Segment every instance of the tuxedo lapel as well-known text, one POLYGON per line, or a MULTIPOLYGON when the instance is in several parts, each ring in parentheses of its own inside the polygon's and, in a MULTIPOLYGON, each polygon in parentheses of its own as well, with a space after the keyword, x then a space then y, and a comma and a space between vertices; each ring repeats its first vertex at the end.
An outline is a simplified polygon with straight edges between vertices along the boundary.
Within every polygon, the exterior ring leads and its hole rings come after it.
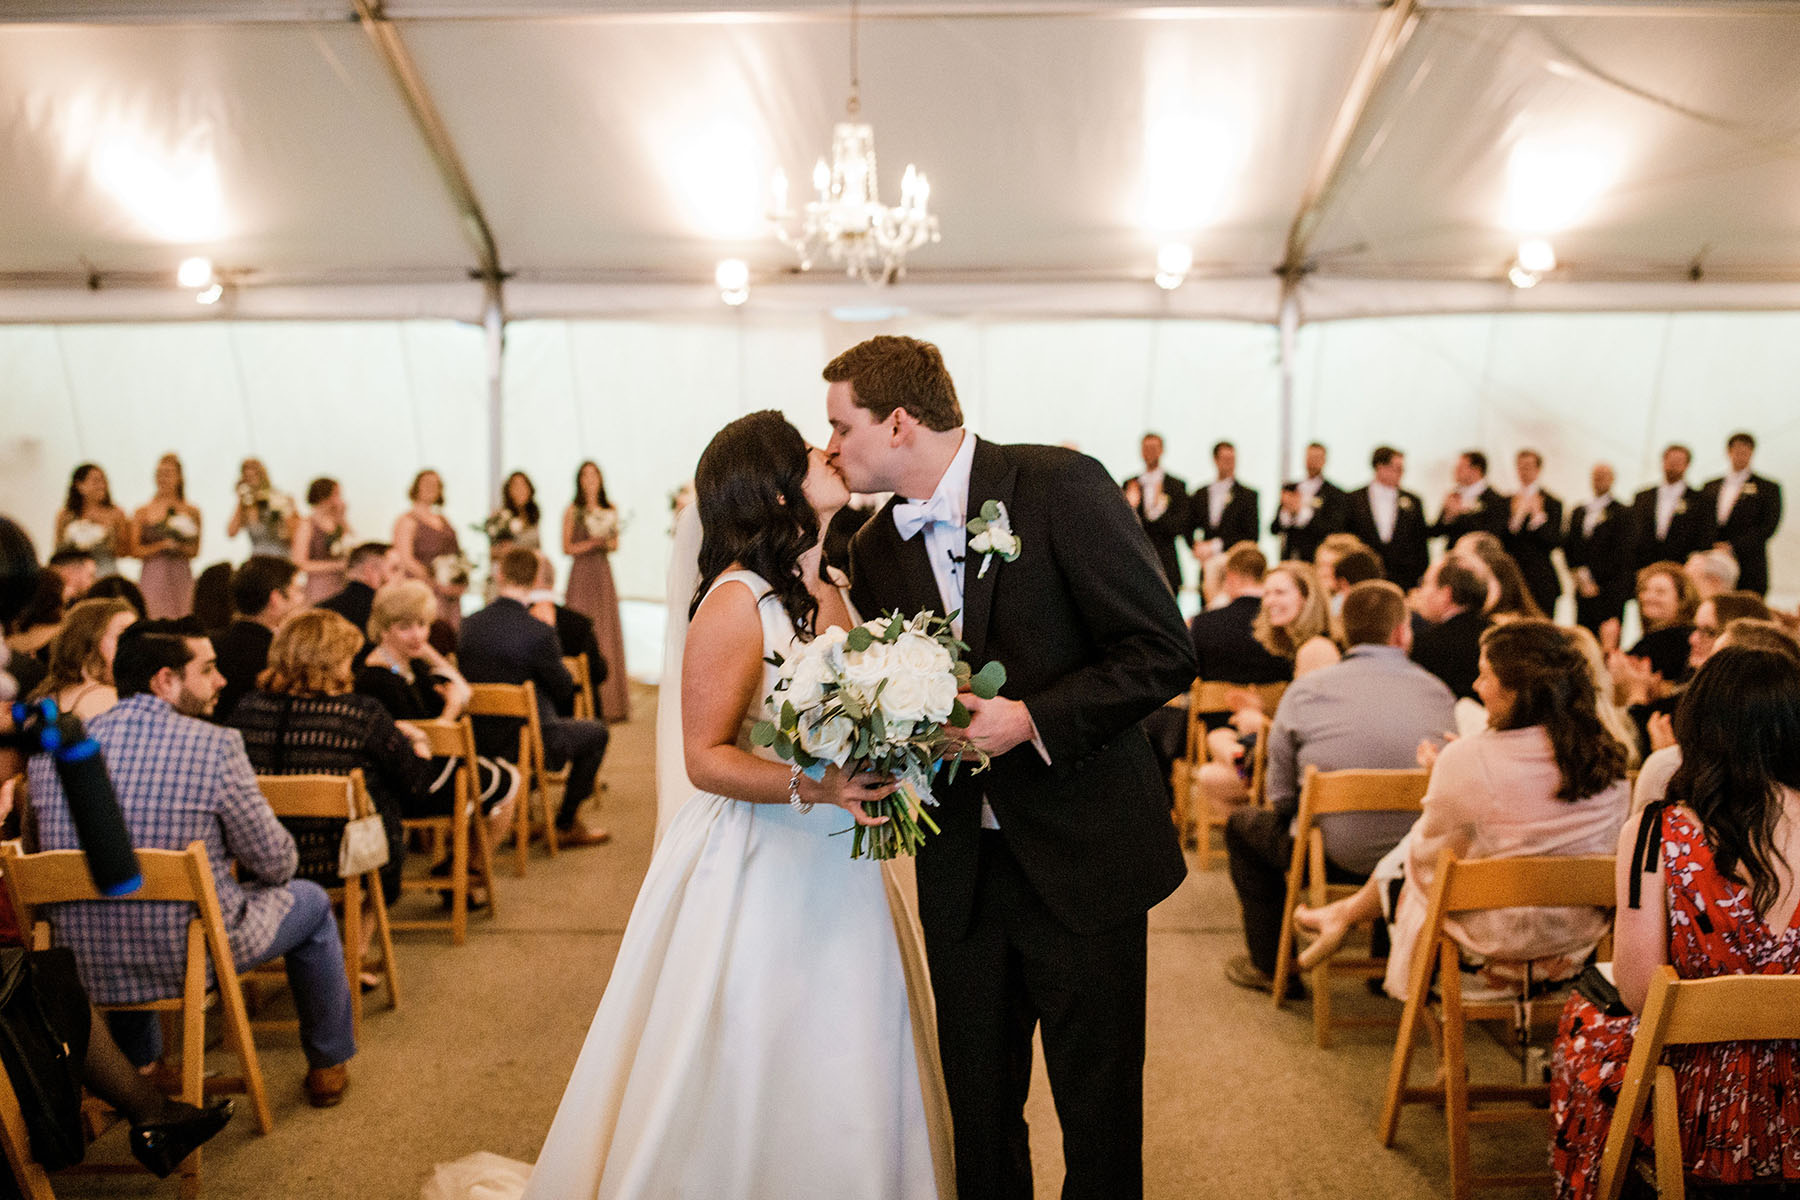
MULTIPOLYGON (((970 646, 969 658, 972 663, 980 662, 992 609, 993 596, 999 573, 1007 566, 997 554, 988 560, 986 572, 982 572, 983 556, 969 550, 965 555, 962 640, 970 646)), ((970 518, 980 515, 983 504, 990 500, 1011 506, 1018 472, 1001 448, 984 440, 978 440, 974 450, 966 509, 970 518)))
MULTIPOLYGON (((907 540, 902 540, 894 523, 893 510, 900 501, 896 496, 872 519, 873 533, 878 540, 874 549, 892 573, 893 590, 878 589, 888 608, 896 608, 909 617, 923 609, 942 615, 943 607, 929 559, 925 536, 922 532, 907 540)), ((859 614, 864 620, 886 615, 884 611, 859 614)))

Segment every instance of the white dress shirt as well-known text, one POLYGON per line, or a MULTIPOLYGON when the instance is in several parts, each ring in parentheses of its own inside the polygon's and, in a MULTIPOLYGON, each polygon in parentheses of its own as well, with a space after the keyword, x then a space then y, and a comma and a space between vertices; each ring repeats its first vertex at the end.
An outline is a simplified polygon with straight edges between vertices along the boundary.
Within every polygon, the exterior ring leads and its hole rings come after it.
POLYGON ((1751 469, 1747 467, 1743 470, 1728 473, 1723 478, 1718 500, 1717 521, 1721 526, 1726 522, 1751 474, 1751 469))
POLYGON ((1278 513, 1278 522, 1282 528, 1302 528, 1309 525, 1314 513, 1315 501, 1323 483, 1323 476, 1309 476, 1296 484, 1296 490, 1302 500, 1298 514, 1290 514, 1283 510, 1278 513))
POLYGON ((1684 479, 1673 483, 1666 483, 1658 487, 1656 503, 1656 533, 1658 541, 1665 540, 1677 508, 1686 496, 1687 487, 1684 479))
POLYGON ((1143 518, 1146 522, 1153 522, 1159 519, 1166 513, 1168 506, 1168 498, 1164 490, 1164 471, 1160 468, 1144 472, 1137 479, 1141 494, 1141 503, 1143 518))
POLYGON ((1222 519, 1223 512, 1230 499, 1234 483, 1234 478, 1221 478, 1208 486, 1209 528, 1216 529, 1222 519))
POLYGON ((1585 503, 1582 529, 1584 538, 1591 538, 1604 517, 1608 508, 1612 502, 1612 496, 1608 493, 1595 496, 1585 503))
POLYGON ((1513 509, 1509 523, 1510 532, 1517 533, 1526 527, 1537 529, 1547 521, 1547 513, 1539 511, 1527 516, 1533 502, 1540 492, 1539 485, 1535 482, 1520 489, 1512 501, 1513 509))
POLYGON ((1396 525, 1400 491, 1396 488, 1374 481, 1368 486, 1368 495, 1372 514, 1381 542, 1392 542, 1396 525))

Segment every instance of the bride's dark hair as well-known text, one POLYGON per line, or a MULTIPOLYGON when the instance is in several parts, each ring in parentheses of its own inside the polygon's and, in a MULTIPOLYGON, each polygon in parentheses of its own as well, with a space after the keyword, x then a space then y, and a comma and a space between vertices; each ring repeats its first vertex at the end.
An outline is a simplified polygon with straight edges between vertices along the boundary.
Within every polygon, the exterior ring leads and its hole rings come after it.
POLYGON ((698 560, 700 579, 690 606, 690 619, 714 582, 735 562, 763 577, 803 637, 812 636, 818 605, 803 580, 800 557, 819 542, 819 519, 802 491, 810 465, 808 446, 798 431, 777 411, 765 410, 739 418, 718 431, 700 458, 694 479, 703 537, 698 560))

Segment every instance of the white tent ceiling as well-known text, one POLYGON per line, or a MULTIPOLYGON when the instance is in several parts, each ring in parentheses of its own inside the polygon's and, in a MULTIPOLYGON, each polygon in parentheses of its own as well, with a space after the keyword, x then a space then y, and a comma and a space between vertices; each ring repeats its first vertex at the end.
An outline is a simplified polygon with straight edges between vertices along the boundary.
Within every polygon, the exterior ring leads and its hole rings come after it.
POLYGON ((1325 3, 884 3, 862 12, 862 96, 892 188, 908 160, 931 173, 944 240, 914 254, 907 278, 889 294, 790 270, 791 257, 764 235, 761 214, 773 167, 803 180, 842 111, 848 74, 846 4, 741 2, 729 14, 695 0, 610 4, 454 0, 6 0, 0 7, 0 321, 62 321, 199 315, 172 275, 182 256, 208 254, 239 282, 218 316, 480 316, 483 271, 498 264, 508 315, 677 311, 716 306, 712 265, 732 255, 751 262, 754 304, 797 310, 894 303, 921 311, 1277 317, 1285 265, 1304 319, 1402 312, 1544 308, 1800 308, 1800 5, 1790 0, 1325 3), (1529 293, 1503 282, 1520 238, 1548 236, 1564 265, 1529 293), (1167 295, 1149 283, 1159 241, 1191 243, 1197 264, 1188 285, 1167 295))

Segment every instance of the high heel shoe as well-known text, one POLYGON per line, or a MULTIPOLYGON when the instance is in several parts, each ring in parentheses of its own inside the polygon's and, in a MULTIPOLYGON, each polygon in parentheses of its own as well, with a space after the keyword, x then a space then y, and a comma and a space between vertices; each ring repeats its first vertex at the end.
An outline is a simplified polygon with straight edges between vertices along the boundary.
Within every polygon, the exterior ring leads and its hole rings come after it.
POLYGON ((166 1178, 191 1154, 220 1131, 234 1115, 234 1101, 228 1097, 221 1097, 201 1109, 174 1101, 170 1106, 181 1114, 169 1120, 132 1126, 129 1135, 130 1150, 139 1163, 160 1178, 166 1178))

